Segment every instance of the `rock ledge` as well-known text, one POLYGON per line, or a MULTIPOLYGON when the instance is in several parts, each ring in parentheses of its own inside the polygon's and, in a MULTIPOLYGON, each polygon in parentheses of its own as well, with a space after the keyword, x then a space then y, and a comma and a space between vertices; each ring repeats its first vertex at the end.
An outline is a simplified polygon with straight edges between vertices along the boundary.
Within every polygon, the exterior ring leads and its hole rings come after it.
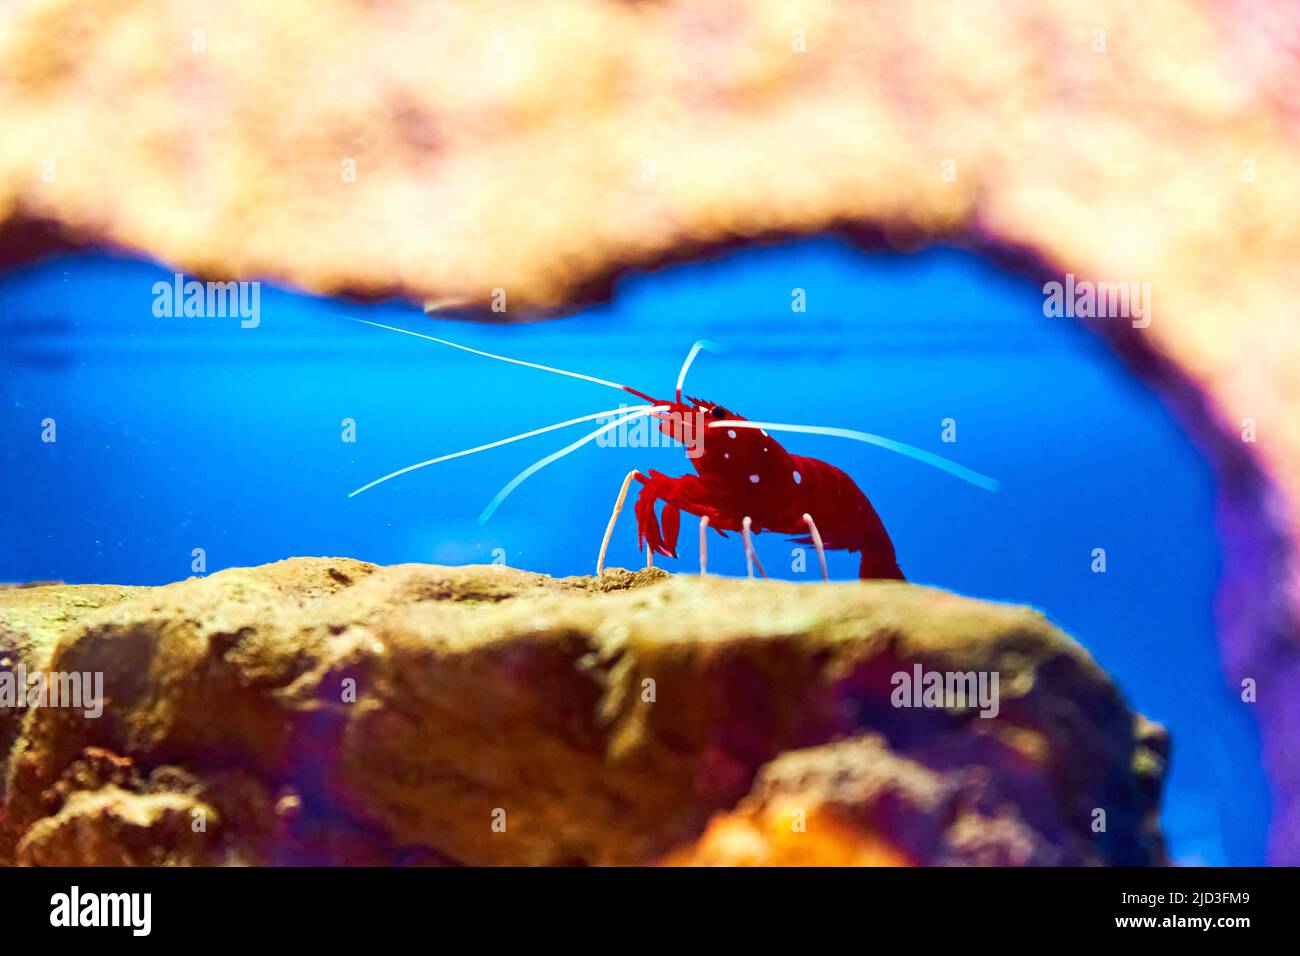
POLYGON ((0 862, 34 865, 277 864, 1164 864, 1157 816, 1168 745, 1164 731, 1135 713, 1084 650, 1031 609, 985 603, 915 586, 878 582, 806 585, 611 570, 601 578, 554 578, 501 567, 377 566, 349 559, 299 558, 153 588, 55 585, 0 591, 0 672, 101 672, 105 701, 102 717, 51 707, 0 709, 0 862), (893 707, 894 673, 922 670, 997 674, 998 716, 985 720, 976 707, 893 707))

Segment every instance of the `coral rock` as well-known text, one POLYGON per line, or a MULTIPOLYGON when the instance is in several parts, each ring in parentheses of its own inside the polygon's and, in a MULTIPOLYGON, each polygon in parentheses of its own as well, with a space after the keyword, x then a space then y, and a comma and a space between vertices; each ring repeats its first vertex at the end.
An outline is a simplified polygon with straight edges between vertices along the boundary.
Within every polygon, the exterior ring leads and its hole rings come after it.
POLYGON ((610 571, 601 578, 556 579, 502 567, 377 566, 349 560, 302 558, 150 588, 52 586, 0 592, 0 653, 10 669, 104 673, 104 714, 52 706, 24 710, 5 743, 0 849, 6 862, 58 865, 352 863, 427 864, 1149 864, 1165 862, 1156 813, 1168 746, 1163 731, 1134 713, 1085 651, 1030 609, 985 603, 922 587, 880 582, 809 585, 610 571), (894 674, 928 670, 999 673, 997 716, 984 718, 972 702, 927 709, 893 706, 894 674))

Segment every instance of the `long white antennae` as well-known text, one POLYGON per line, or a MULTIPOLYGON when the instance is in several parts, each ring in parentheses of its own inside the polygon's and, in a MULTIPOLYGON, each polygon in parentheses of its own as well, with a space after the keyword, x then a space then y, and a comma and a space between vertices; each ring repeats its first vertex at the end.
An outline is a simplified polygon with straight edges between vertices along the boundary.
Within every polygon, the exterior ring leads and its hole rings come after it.
POLYGON ((478 520, 480 524, 485 523, 510 493, 529 477, 546 466, 573 452, 608 431, 639 418, 645 417, 656 411, 666 410, 670 406, 653 406, 622 417, 597 429, 562 449, 534 463, 514 477, 508 484, 501 489, 479 516, 478 520))
POLYGON ((631 410, 649 410, 651 405, 634 405, 603 411, 557 423, 465 450, 441 456, 414 464, 405 467, 374 480, 349 493, 350 498, 393 478, 435 464, 484 451, 541 434, 583 422, 611 415, 621 414, 631 410))
POLYGON ((618 383, 583 374, 487 352, 439 338, 392 326, 349 316, 339 316, 355 322, 378 328, 410 335, 477 355, 488 358, 582 380, 639 395, 636 391, 618 383))
POLYGON ((874 434, 834 427, 772 423, 734 420, 710 422, 708 427, 748 428, 779 432, 803 433, 845 438, 860 441, 890 450, 922 462, 986 490, 997 491, 1001 485, 998 481, 936 454, 874 434))
POLYGON ((680 405, 682 398, 682 392, 687 374, 695 359, 701 350, 714 351, 718 346, 707 340, 699 340, 693 344, 680 370, 676 383, 676 400, 680 405))

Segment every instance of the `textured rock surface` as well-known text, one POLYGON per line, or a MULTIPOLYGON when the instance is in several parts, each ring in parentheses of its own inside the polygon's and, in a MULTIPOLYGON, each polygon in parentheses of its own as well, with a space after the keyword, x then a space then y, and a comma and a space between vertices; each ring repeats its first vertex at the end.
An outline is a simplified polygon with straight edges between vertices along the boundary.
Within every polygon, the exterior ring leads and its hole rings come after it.
POLYGON ((70 709, 37 708, 6 719, 0 848, 6 861, 25 864, 440 863, 492 864, 753 863, 1163 863, 1156 813, 1168 745, 1163 732, 1136 715, 1083 650, 1029 609, 988 604, 918 587, 879 582, 814 586, 610 571, 602 578, 555 579, 500 567, 375 566, 345 559, 294 559, 154 588, 55 586, 0 592, 0 655, 9 669, 103 672, 107 706, 99 720, 70 709), (928 670, 998 671, 1001 713, 988 720, 969 709, 908 710, 890 706, 891 675, 919 663, 928 670), (1096 809, 1106 810, 1105 833, 1091 830, 1096 809))

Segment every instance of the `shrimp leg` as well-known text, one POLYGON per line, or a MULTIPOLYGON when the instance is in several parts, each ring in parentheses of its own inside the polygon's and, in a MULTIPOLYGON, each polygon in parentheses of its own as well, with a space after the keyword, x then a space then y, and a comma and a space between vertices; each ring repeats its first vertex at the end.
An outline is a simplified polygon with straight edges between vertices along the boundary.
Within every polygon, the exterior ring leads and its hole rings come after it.
POLYGON ((603 572, 605 559, 614 528, 621 512, 631 483, 633 479, 645 480, 643 476, 636 469, 627 474, 621 486, 599 550, 596 572, 596 576, 600 576, 603 572))
POLYGON ((806 513, 801 516, 809 529, 812 541, 816 548, 820 564, 823 580, 828 581, 829 577, 822 538, 810 514, 806 513))
POLYGON ((700 517, 699 530, 700 574, 703 576, 707 574, 707 539, 706 534, 710 519, 706 516, 700 517))
POLYGON ((757 555, 752 543, 751 527, 752 519, 748 516, 744 516, 742 523, 742 532, 747 564, 748 577, 753 580, 754 574, 754 568, 756 565, 762 578, 767 578, 766 573, 758 559, 757 555))

